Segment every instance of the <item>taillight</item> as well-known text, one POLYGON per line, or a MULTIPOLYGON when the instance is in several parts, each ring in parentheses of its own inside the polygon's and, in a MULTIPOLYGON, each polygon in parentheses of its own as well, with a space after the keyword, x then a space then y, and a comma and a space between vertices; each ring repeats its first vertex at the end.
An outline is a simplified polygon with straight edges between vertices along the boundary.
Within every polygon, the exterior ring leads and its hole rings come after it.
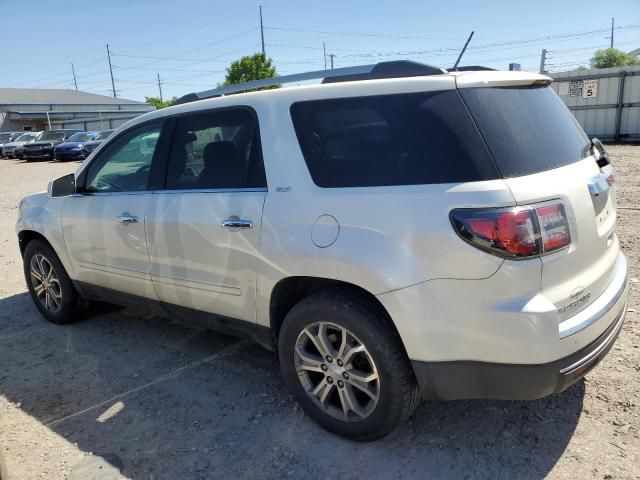
POLYGON ((542 204, 522 207, 474 209, 456 209, 451 212, 450 216, 452 224, 457 233, 467 242, 479 248, 495 255, 510 258, 519 258, 536 256, 566 247, 570 244, 571 240, 569 227, 563 204, 559 202, 546 202, 542 204))
POLYGON ((543 253, 551 252, 569 245, 571 241, 569 227, 566 215, 564 210, 564 206, 560 203, 556 203, 539 207, 535 209, 542 237, 542 243, 543 253))

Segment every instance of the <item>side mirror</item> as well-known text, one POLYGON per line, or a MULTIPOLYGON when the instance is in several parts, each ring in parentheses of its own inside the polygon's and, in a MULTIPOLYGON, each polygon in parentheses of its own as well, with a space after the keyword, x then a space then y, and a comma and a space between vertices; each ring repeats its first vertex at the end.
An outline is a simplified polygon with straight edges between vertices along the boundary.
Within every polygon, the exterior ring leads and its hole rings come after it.
POLYGON ((61 197, 73 195, 76 191, 75 179, 75 175, 72 173, 56 179, 50 182, 49 186, 48 191, 50 197, 61 197))

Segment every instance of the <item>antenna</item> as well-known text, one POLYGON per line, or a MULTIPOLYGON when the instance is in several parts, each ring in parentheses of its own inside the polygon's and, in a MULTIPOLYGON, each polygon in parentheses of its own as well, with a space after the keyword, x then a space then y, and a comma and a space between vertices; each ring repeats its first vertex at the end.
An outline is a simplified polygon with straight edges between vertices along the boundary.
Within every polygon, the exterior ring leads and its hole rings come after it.
POLYGON ((472 31, 469 36, 467 40, 454 65, 451 70, 456 70, 459 63, 461 59, 467 48, 467 47, 471 40, 474 34, 474 31, 472 31))

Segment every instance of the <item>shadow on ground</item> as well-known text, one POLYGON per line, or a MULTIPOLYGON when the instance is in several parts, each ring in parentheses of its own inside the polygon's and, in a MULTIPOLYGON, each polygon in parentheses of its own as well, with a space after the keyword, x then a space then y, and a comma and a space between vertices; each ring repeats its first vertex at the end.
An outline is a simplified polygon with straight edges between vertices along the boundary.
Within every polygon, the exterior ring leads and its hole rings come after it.
MULTIPOLYGON (((425 403, 408 423, 381 441, 365 444, 351 443, 322 431, 303 414, 284 387, 274 354, 246 342, 156 318, 144 318, 126 310, 99 315, 76 324, 60 327, 44 322, 25 293, 0 300, 0 395, 21 404, 21 409, 86 452, 93 452, 130 478, 280 478, 284 477, 309 478, 543 478, 562 455, 579 419, 585 386, 581 381, 565 393, 534 402, 463 401, 425 403)), ((82 462, 75 467, 78 479, 86 474, 87 465, 82 462)))

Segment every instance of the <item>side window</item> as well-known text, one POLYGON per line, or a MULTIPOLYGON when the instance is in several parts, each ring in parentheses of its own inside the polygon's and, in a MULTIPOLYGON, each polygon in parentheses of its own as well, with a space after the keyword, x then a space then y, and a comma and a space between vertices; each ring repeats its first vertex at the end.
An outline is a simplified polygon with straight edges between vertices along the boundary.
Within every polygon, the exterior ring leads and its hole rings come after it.
POLYGON ((91 164, 88 168, 85 191, 90 192, 120 192, 143 191, 147 189, 152 160, 155 152, 162 125, 158 123, 133 129, 117 139, 106 148, 91 164))
POLYGON ((230 189, 267 187, 259 140, 257 120, 248 110, 239 109, 195 114, 179 118, 176 124, 168 165, 166 189, 230 189))
POLYGON ((293 103, 291 108, 292 120, 305 161, 315 184, 325 188, 435 184, 485 180, 499 178, 498 172, 456 90, 333 99, 293 103))

